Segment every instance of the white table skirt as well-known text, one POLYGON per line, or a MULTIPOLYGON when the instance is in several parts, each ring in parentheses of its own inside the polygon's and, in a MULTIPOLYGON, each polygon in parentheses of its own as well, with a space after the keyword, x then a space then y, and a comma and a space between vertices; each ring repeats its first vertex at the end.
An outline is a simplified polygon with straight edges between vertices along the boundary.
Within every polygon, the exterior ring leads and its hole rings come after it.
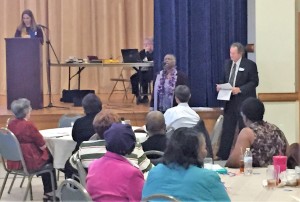
POLYGON ((72 133, 72 129, 73 128, 69 127, 67 128, 56 128, 52 129, 40 130, 40 132, 43 136, 46 142, 46 144, 53 157, 53 166, 58 169, 60 168, 64 168, 66 160, 71 156, 73 150, 75 149, 76 143, 72 138, 71 133, 72 133))
MULTIPOLYGON (((65 163, 71 155, 74 149, 75 149, 76 143, 72 138, 72 127, 68 127, 64 128, 56 128, 50 129, 40 130, 40 132, 43 136, 46 142, 46 144, 53 157, 53 164, 54 168, 61 169, 59 168, 64 168, 65 164, 65 163)), ((145 133, 135 133, 136 137, 139 142, 144 142, 147 138, 145 133)), ((133 127, 134 130, 138 127, 133 127)))

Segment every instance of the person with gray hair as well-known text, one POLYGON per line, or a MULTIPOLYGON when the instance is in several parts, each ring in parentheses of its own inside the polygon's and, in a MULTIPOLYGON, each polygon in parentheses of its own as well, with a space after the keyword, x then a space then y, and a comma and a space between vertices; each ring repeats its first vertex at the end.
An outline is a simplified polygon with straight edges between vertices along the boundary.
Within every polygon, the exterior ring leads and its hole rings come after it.
POLYGON ((154 150, 161 151, 163 152, 165 150, 166 146, 167 139, 166 134, 166 126, 164 117, 162 113, 158 111, 152 111, 147 114, 146 119, 146 127, 147 133, 149 137, 146 141, 142 143, 143 150, 145 151, 154 150))
MULTIPOLYGON (((29 100, 25 98, 19 98, 21 99, 14 100, 11 104, 11 109, 15 117, 15 119, 10 120, 8 124, 8 129, 15 135, 18 140, 20 144, 24 159, 28 170, 31 171, 39 170, 48 163, 52 163, 52 157, 47 148, 45 141, 43 137, 39 132, 35 125, 30 121, 29 121, 32 108, 29 100)), ((44 173, 46 174, 41 174, 44 187, 44 200, 52 199, 52 193, 51 178, 49 173, 44 173)), ((7 165, 9 169, 19 169, 21 165, 20 166, 20 162, 12 161, 8 161, 7 165)), ((54 180, 55 184, 55 190, 57 186, 56 180, 54 180)), ((53 168, 53 175, 55 178, 55 171, 53 168)))
MULTIPOLYGON (((240 115, 240 107, 242 102, 249 97, 256 97, 256 87, 258 86, 259 82, 257 67, 256 63, 244 57, 244 46, 240 43, 236 42, 231 45, 230 50, 230 60, 227 60, 225 64, 225 74, 222 83, 230 83, 232 87, 232 91, 231 96, 229 100, 225 102, 224 113, 224 118, 223 127, 220 144, 219 150, 217 154, 218 157, 223 160, 227 160, 229 156, 235 135, 236 131, 240 131, 244 126, 242 119, 240 115)), ((220 91, 220 86, 218 83, 215 90, 220 91)))
POLYGON ((192 109, 190 107, 188 103, 189 100, 191 96, 191 93, 189 87, 185 85, 180 85, 175 88, 175 99, 178 104, 177 106, 168 109, 164 114, 165 121, 168 131, 171 127, 175 130, 178 128, 182 127, 186 127, 190 128, 195 126, 198 122, 200 119, 199 115, 192 109))

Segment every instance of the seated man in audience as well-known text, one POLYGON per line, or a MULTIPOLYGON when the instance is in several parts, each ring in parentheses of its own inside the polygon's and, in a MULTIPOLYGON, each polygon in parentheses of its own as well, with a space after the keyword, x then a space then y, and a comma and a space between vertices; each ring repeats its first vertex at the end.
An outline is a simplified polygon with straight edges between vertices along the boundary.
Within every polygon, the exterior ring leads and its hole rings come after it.
MULTIPOLYGON (((97 114, 94 120, 93 124, 96 134, 91 138, 94 140, 86 141, 82 142, 79 148, 78 152, 74 153, 71 157, 69 161, 75 173, 77 171, 76 164, 76 160, 79 158, 86 169, 91 162, 96 159, 100 158, 106 153, 105 142, 103 135, 106 130, 110 128, 113 123, 120 123, 120 118, 116 114, 108 110, 103 110, 97 114)), ((126 155, 127 159, 128 159, 139 166, 140 170, 144 173, 148 172, 152 167, 150 160, 146 156, 142 148, 141 144, 137 141, 135 147, 133 151, 130 155, 126 155)))
POLYGON ((189 87, 185 85, 180 85, 175 88, 175 99, 178 104, 177 106, 167 109, 165 113, 164 114, 165 122, 168 130, 172 128, 175 130, 178 128, 183 127, 189 127, 187 128, 193 127, 197 124, 200 119, 199 115, 192 109, 189 107, 188 102, 191 96, 191 93, 189 87))
POLYGON ((265 167, 272 164, 273 160, 272 161, 273 156, 281 154, 285 155, 287 150, 288 144, 287 140, 284 134, 278 127, 273 124, 264 121, 263 118, 265 110, 264 105, 259 99, 251 97, 246 99, 242 104, 240 109, 243 120, 246 127, 242 129, 238 136, 235 146, 228 159, 225 166, 228 167, 238 168, 239 167, 241 156, 245 153, 246 148, 250 148, 253 156, 253 166, 258 167, 265 167))
MULTIPOLYGON (((146 129, 149 137, 146 141, 142 143, 143 150, 146 151, 153 150, 160 151, 164 152, 166 145, 167 140, 166 133, 166 127, 164 118, 163 114, 159 111, 152 111, 147 114, 146 119, 146 129)), ((152 156, 151 154, 150 158, 157 158, 157 156, 152 156)))

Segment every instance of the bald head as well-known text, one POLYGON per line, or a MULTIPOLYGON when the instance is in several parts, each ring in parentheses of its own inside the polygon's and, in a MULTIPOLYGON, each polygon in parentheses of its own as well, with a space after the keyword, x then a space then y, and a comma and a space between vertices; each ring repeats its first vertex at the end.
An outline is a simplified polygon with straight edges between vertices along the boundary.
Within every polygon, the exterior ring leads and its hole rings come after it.
POLYGON ((146 117, 146 128, 150 136, 152 135, 159 134, 165 134, 166 130, 165 120, 163 114, 159 111, 152 111, 148 113, 146 117))

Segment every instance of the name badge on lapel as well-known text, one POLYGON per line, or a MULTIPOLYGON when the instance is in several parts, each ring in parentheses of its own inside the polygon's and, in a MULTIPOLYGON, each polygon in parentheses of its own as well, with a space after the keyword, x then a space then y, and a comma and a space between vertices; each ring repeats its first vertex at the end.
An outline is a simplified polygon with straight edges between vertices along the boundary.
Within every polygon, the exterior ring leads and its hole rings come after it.
POLYGON ((245 69, 241 67, 237 70, 243 72, 245 69))

